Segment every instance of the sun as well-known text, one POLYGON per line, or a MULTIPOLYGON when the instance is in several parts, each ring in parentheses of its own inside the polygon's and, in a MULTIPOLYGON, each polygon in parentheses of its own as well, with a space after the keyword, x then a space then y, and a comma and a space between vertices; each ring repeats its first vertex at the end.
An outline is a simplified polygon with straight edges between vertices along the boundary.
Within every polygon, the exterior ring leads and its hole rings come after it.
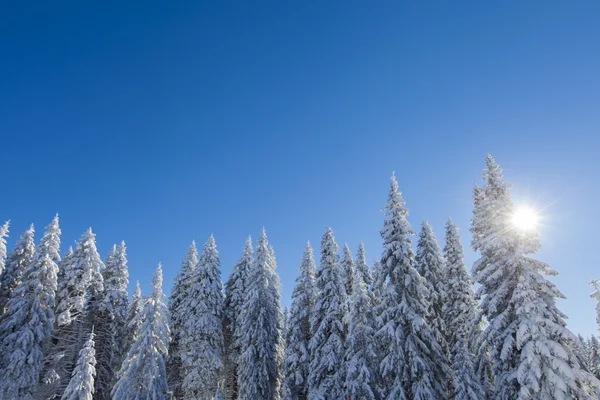
POLYGON ((530 207, 526 206, 520 206, 515 209, 511 218, 511 221, 514 226, 522 231, 529 231, 533 230, 537 227, 538 219, 539 219, 536 211, 530 207))

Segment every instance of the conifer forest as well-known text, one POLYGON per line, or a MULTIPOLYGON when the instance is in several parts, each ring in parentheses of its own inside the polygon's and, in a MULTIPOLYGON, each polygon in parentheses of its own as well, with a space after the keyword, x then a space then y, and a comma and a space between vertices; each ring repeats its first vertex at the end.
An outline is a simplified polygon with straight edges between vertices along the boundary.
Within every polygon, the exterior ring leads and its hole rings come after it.
MULTIPOLYGON (((459 227, 448 218, 443 237, 436 237, 430 223, 411 220, 395 174, 382 192, 381 249, 367 249, 359 242, 354 249, 336 242, 334 228, 326 228, 319 243, 308 243, 298 251, 297 272, 290 307, 283 310, 275 249, 270 245, 266 228, 246 240, 230 275, 223 277, 216 237, 211 236, 203 243, 192 242, 182 260, 170 293, 163 292, 163 266, 157 264, 148 294, 142 292, 138 281, 130 294, 126 243, 119 242, 105 256, 98 253, 93 228, 86 229, 74 247, 61 246, 61 228, 58 214, 38 233, 32 225, 22 233, 10 232, 10 220, 0 227, 0 399, 162 400, 360 400, 597 399, 600 386, 600 349, 597 336, 585 337, 569 330, 555 300, 565 297, 548 278, 557 274, 549 265, 535 258, 542 244, 530 221, 536 217, 518 209, 511 199, 511 184, 504 181, 502 167, 489 155, 485 157, 481 181, 473 187, 471 226, 459 227), (473 265, 465 265, 464 248, 469 245, 478 257, 473 265), (377 255, 376 261, 368 262, 367 251, 377 255)), ((590 290, 600 324, 600 286, 592 280, 590 290)))

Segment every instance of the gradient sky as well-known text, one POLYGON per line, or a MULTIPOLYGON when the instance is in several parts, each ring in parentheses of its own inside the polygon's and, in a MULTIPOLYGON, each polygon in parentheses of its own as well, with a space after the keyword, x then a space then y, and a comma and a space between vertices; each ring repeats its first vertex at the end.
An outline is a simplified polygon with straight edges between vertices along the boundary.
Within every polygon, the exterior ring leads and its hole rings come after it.
POLYGON ((588 280, 600 276, 598 234, 600 91, 600 1, 453 2, 261 1, 182 1, 14 2, 3 5, 0 27, 0 143, 2 166, 0 220, 12 219, 9 247, 31 221, 37 226, 37 238, 56 212, 60 213, 64 249, 92 225, 103 258, 112 244, 124 239, 127 243, 131 282, 140 279, 146 292, 156 264, 162 260, 167 292, 192 238, 200 245, 213 232, 221 255, 224 281, 249 234, 256 238, 264 225, 277 255, 284 304, 288 304, 304 244, 309 239, 317 249, 325 226, 332 226, 340 246, 346 241, 354 251, 363 239, 370 262, 381 254, 380 231, 391 172, 395 170, 410 212, 409 221, 417 230, 422 220, 428 218, 441 242, 445 220, 450 215, 461 228, 469 269, 476 256, 468 249, 472 184, 480 182, 485 154, 490 152, 504 169, 506 180, 514 184, 514 202, 544 207, 539 257, 561 273, 554 280, 569 300, 559 302, 573 331, 588 334, 597 332, 588 280))

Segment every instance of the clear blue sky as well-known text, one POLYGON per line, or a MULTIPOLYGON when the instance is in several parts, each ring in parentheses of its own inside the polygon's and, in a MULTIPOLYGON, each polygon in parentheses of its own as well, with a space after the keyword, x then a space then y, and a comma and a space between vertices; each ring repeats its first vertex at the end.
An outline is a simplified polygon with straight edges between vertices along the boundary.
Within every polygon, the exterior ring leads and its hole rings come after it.
MULTIPOLYGON (((347 241, 354 252, 360 239, 366 243, 369 261, 381 254, 382 205, 386 202, 389 175, 395 170, 415 229, 427 218, 440 238, 448 215, 460 225, 464 243, 468 248, 472 185, 480 179, 485 154, 490 151, 505 170, 506 180, 515 183, 514 200, 545 206, 541 258, 562 274, 554 280, 569 299, 559 303, 574 331, 589 334, 597 331, 587 281, 600 275, 598 236, 600 89, 600 3, 596 1, 461 2, 267 1, 74 2, 5 3, 0 23, 0 148, 2 152, 2 182, 0 220, 12 219, 9 247, 31 221, 40 233, 56 212, 60 212, 64 248, 92 225, 103 258, 112 242, 127 241, 131 281, 142 280, 144 290, 158 261, 163 263, 167 291, 192 238, 201 245, 212 232, 216 236, 225 280, 248 234, 258 235, 263 224, 276 251, 284 301, 288 305, 304 243, 309 240, 318 247, 324 227, 332 226, 340 245, 347 241)), ((475 256, 467 251, 469 268, 475 256)))

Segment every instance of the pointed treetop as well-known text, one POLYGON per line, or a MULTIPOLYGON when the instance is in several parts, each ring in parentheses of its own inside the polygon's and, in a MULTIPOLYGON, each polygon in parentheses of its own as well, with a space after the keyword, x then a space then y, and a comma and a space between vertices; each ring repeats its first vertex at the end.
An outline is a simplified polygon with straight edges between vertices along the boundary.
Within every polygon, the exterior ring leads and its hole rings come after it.
POLYGON ((208 239, 206 243, 209 244, 207 243, 214 244, 215 242, 214 235, 212 234, 211 234, 208 239))
POLYGON ((188 262, 190 260, 195 260, 195 261, 191 267, 193 268, 197 262, 198 254, 198 252, 196 244, 194 240, 193 240, 188 248, 187 257, 188 262))
POLYGON ((53 219, 50 224, 46 226, 45 231, 41 240, 38 246, 39 251, 37 251, 40 255, 43 253, 47 253, 50 258, 51 259, 56 262, 60 262, 60 239, 61 231, 59 225, 58 214, 53 219))
MULTIPOLYGON (((486 168, 482 171, 483 178, 490 186, 505 189, 509 189, 513 186, 503 182, 503 171, 498 164, 493 158, 490 154, 487 154, 485 162, 486 162, 486 168)), ((474 193, 477 195, 477 192, 474 193)))
POLYGON ((390 190, 388 196, 388 203, 382 208, 387 212, 385 213, 389 215, 393 214, 393 210, 396 209, 400 210, 402 214, 406 216, 408 214, 406 210, 402 207, 405 203, 405 202, 399 189, 398 183, 396 179, 395 174, 393 174, 390 181, 390 190))
MULTIPOLYGON (((363 282, 370 288, 373 283, 373 277, 371 273, 370 269, 366 261, 366 252, 364 247, 364 243, 361 241, 359 244, 357 253, 356 258, 356 271, 361 274, 363 282)), ((355 275, 355 279, 357 279, 355 275)))
MULTIPOLYGON (((162 285, 163 281, 162 266, 160 262, 157 267, 151 282, 153 287, 153 293, 154 293, 158 290, 162 295, 162 285)), ((139 282, 136 282, 136 292, 139 287, 139 282)))
POLYGON ((344 254, 349 256, 350 258, 352 255, 351 251, 348 245, 346 244, 348 243, 344 243, 344 247, 343 250, 344 254))

